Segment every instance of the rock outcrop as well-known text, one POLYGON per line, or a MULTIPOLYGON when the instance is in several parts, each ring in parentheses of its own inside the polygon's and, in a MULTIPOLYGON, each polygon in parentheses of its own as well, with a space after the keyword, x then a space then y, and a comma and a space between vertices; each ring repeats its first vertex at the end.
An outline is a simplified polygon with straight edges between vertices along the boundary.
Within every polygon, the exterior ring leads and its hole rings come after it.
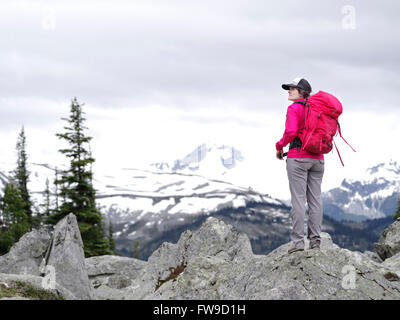
POLYGON ((141 270, 147 265, 147 262, 138 259, 110 255, 98 256, 85 259, 85 264, 91 284, 95 290, 96 299, 113 300, 125 299, 123 293, 120 289, 126 288, 130 286, 132 282, 132 280, 136 278, 141 270))
MULTIPOLYGON (((0 273, 0 283, 9 287, 12 282, 22 282, 27 283, 33 287, 37 289, 44 289, 44 278, 39 276, 32 275, 26 274, 8 274, 0 273)), ((63 299, 68 300, 76 300, 77 298, 67 289, 60 285, 56 283, 54 288, 50 287, 46 287, 46 289, 56 295, 60 295, 63 299)), ((23 298, 16 296, 15 299, 21 299, 23 298)), ((12 298, 7 298, 10 299, 12 298)))
POLYGON ((396 271, 394 267, 377 263, 362 253, 340 248, 332 242, 328 234, 323 233, 321 250, 307 250, 288 255, 287 251, 289 244, 285 244, 267 255, 253 255, 248 237, 238 233, 233 227, 213 218, 209 218, 196 232, 188 231, 184 232, 177 244, 164 243, 149 259, 148 263, 129 287, 123 289, 125 299, 294 299, 400 299, 400 282, 396 280, 396 271))
POLYGON ((378 242, 374 244, 375 250, 382 260, 384 260, 393 256, 400 252, 400 218, 385 229, 382 233, 378 242))
POLYGON ((53 233, 52 241, 48 258, 46 262, 46 266, 51 266, 55 271, 55 281, 70 291, 79 299, 92 299, 92 286, 91 286, 85 264, 85 260, 83 248, 83 244, 76 217, 74 214, 71 213, 57 223, 53 233))
POLYGON ((400 253, 397 253, 397 254, 391 257, 386 259, 382 264, 387 267, 393 270, 399 275, 400 275, 400 253))
POLYGON ((29 274, 39 276, 41 275, 40 268, 45 253, 48 248, 51 237, 50 232, 43 228, 25 234, 21 238, 10 250, 7 254, 0 256, 0 273, 15 274, 29 274))
MULTIPOLYGON (((396 253, 398 220, 382 234, 379 248, 385 252, 384 258, 372 252, 355 252, 338 247, 327 233, 322 233, 321 250, 308 250, 287 254, 290 243, 283 245, 266 255, 254 255, 248 237, 240 233, 232 226, 212 217, 208 218, 197 231, 184 231, 176 244, 165 242, 152 254, 147 262, 136 259, 109 255, 84 259, 82 242, 75 216, 70 214, 58 223, 50 240, 45 234, 37 235, 28 235, 12 248, 11 254, 0 257, 0 266, 9 273, 21 273, 21 266, 32 266, 30 275, 0 273, 0 280, 9 281, 9 277, 21 277, 39 286, 43 286, 43 277, 37 276, 39 261, 45 259, 42 268, 53 266, 56 273, 56 286, 50 289, 63 294, 67 299, 114 299, 118 300, 141 299, 220 299, 224 300, 257 299, 376 299, 400 299, 400 252, 396 253), (26 239, 36 239, 31 241, 31 250, 26 239), (26 252, 17 253, 25 247, 26 252)), ((309 242, 305 239, 307 248, 309 242)))
POLYGON ((52 234, 44 228, 27 233, 15 244, 6 255, 0 256, 0 277, 6 277, 7 274, 26 276, 26 281, 32 285, 36 285, 48 290, 56 290, 61 294, 65 293, 64 299, 93 299, 93 288, 89 280, 85 264, 85 259, 83 249, 83 244, 75 215, 69 214, 57 223, 52 234))

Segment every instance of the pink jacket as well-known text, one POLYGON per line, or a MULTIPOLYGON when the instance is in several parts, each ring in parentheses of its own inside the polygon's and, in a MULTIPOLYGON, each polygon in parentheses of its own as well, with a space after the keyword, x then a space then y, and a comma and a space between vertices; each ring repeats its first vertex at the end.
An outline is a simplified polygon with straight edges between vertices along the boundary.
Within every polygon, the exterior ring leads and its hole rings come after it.
MULTIPOLYGON (((285 130, 283 136, 276 144, 276 151, 282 150, 288 144, 294 140, 298 135, 300 130, 304 125, 305 111, 306 107, 301 104, 294 102, 289 106, 287 110, 286 117, 285 130)), ((288 153, 287 158, 305 158, 320 159, 324 159, 324 154, 318 154, 310 153, 300 148, 298 153, 296 148, 292 148, 288 153)), ((300 99, 296 101, 305 101, 305 99, 300 99)))

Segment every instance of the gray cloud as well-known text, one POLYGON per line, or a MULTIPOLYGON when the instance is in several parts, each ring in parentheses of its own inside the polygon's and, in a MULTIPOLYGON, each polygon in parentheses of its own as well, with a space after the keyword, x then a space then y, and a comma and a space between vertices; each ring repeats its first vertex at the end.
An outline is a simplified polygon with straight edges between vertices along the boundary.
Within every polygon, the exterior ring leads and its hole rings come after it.
POLYGON ((169 1, 95 1, 82 1, 74 3, 70 1, 38 1, 33 5, 26 1, 4 1, 1 6, 0 97, 5 106, 13 105, 15 110, 1 117, 0 125, 19 117, 18 111, 24 111, 27 121, 55 121, 54 117, 59 111, 29 113, 28 100, 64 101, 67 107, 71 98, 76 96, 83 102, 105 108, 136 107, 154 104, 190 109, 205 106, 224 108, 234 105, 241 106, 244 110, 255 109, 275 111, 287 98, 280 87, 281 83, 302 75, 310 80, 314 88, 335 93, 353 109, 391 111, 397 98, 399 63, 400 30, 397 14, 400 4, 392 1, 352 1, 356 15, 356 29, 348 30, 342 28, 343 7, 348 1, 281 1, 277 2, 255 1, 169 1), (26 104, 20 108, 15 102, 22 98, 26 104))

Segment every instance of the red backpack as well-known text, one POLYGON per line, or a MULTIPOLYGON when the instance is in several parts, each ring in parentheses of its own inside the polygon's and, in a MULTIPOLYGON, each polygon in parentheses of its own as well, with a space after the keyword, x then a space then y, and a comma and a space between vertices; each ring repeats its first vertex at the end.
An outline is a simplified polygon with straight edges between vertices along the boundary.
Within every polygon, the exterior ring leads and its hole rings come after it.
POLYGON ((317 154, 325 154, 331 151, 334 143, 342 165, 344 165, 337 147, 333 140, 334 137, 339 133, 340 137, 346 142, 355 153, 355 151, 342 136, 338 119, 343 110, 341 102, 333 95, 323 91, 319 91, 310 97, 306 102, 300 101, 306 107, 304 128, 300 132, 299 137, 302 142, 302 150, 317 154))

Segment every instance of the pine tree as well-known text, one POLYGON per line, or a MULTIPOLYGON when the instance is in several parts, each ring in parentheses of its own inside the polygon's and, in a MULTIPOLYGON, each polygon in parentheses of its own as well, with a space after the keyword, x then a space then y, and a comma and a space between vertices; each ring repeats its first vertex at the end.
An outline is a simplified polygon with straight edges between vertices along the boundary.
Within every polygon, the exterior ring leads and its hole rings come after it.
POLYGON ((46 178, 46 188, 44 192, 44 201, 43 205, 42 205, 44 209, 43 213, 44 217, 46 217, 50 216, 51 211, 51 207, 50 194, 49 180, 50 179, 46 178))
POLYGON ((114 253, 116 247, 115 245, 115 241, 113 237, 114 229, 113 230, 113 225, 110 219, 109 223, 108 236, 110 251, 111 249, 114 253))
POLYGON ((8 211, 5 211, 4 196, 0 198, 0 255, 2 255, 8 252, 13 243, 13 239, 8 231, 9 230, 10 222, 11 219, 8 211))
POLYGON ((105 234, 101 214, 95 203, 96 192, 92 184, 92 171, 86 167, 91 165, 95 160, 90 154, 88 148, 90 141, 93 138, 85 135, 85 129, 88 129, 83 124, 86 119, 83 117, 84 113, 82 109, 83 104, 79 104, 75 97, 71 103, 70 117, 61 119, 66 121, 68 125, 64 127, 66 132, 55 135, 69 144, 69 148, 58 150, 70 160, 70 165, 69 169, 61 173, 61 177, 54 182, 59 186, 59 194, 64 201, 60 204, 58 209, 45 221, 48 223, 55 224, 69 213, 75 214, 77 218, 79 227, 84 245, 85 257, 108 254, 112 254, 109 245, 108 240, 105 234))
POLYGON ((33 220, 33 226, 36 228, 40 227, 48 218, 50 215, 51 211, 50 190, 49 184, 49 180, 50 179, 46 178, 46 187, 43 193, 43 201, 39 206, 39 207, 36 211, 36 215, 33 220))
POLYGON ((0 237, 0 254, 7 253, 11 246, 15 243, 30 229, 29 219, 25 211, 25 203, 20 194, 19 190, 11 182, 5 186, 3 197, 0 200, 0 208, 1 214, 3 218, 3 222, 7 230, 6 232, 1 232, 0 237))
MULTIPOLYGON (((59 210, 59 206, 58 191, 58 186, 59 185, 55 184, 55 207, 56 205, 55 210, 57 211, 59 210)), ((55 167, 55 181, 59 180, 58 179, 58 169, 59 168, 55 167)))
POLYGON ((24 203, 23 207, 28 218, 29 227, 30 231, 32 226, 33 221, 32 212, 32 203, 30 199, 30 195, 28 190, 29 174, 27 167, 26 139, 24 128, 22 126, 17 142, 16 146, 17 156, 17 167, 14 173, 15 181, 21 197, 24 203))
POLYGON ((133 257, 137 259, 141 258, 140 257, 139 245, 139 241, 135 241, 133 244, 133 257))
POLYGON ((10 249, 13 243, 13 239, 10 232, 6 231, 7 230, 5 226, 4 226, 0 232, 0 256, 6 254, 10 249))

